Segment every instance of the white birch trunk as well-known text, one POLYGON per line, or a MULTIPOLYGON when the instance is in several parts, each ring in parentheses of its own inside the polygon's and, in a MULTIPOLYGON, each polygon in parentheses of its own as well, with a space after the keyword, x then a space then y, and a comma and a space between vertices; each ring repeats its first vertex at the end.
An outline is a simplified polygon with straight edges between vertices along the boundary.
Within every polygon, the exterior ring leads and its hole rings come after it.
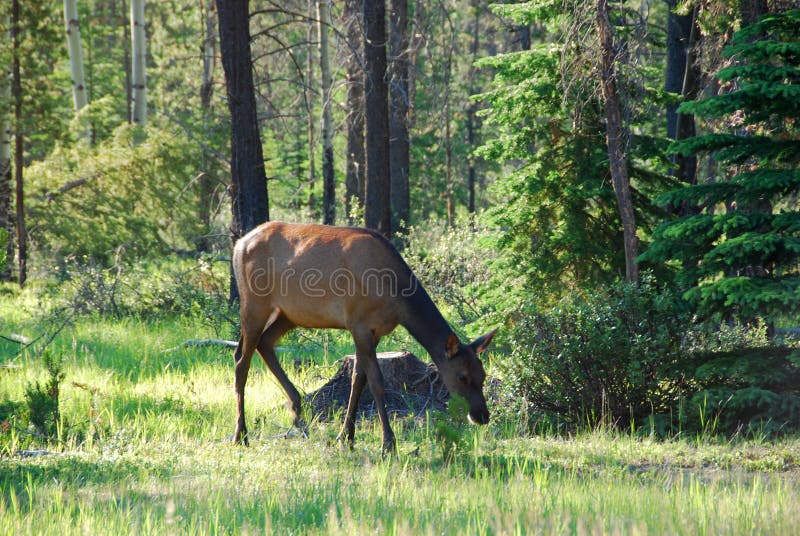
POLYGON ((74 109, 76 114, 88 104, 88 99, 86 87, 81 45, 79 23, 77 8, 77 0, 64 0, 64 16, 70 64, 74 109))
POLYGON ((145 17, 144 12, 145 0, 131 0, 131 30, 132 52, 132 84, 133 106, 132 119, 135 124, 144 125, 146 121, 147 110, 146 93, 146 82, 145 63, 146 55, 145 32, 145 17))

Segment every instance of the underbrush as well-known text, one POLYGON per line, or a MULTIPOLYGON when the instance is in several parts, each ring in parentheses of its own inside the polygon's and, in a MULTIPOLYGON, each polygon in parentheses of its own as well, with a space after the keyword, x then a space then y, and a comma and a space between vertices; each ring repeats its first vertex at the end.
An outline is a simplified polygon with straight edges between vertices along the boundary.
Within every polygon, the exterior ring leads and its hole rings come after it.
POLYGON ((508 357, 497 362, 503 379, 503 417, 515 421, 523 434, 543 430, 568 431, 599 426, 631 430, 663 437, 685 434, 693 435, 782 434, 800 430, 800 355, 796 342, 768 340, 764 325, 716 326, 697 322, 679 296, 646 277, 638 287, 622 283, 565 296, 552 308, 541 310, 530 304, 519 309, 510 336, 513 349, 508 357))

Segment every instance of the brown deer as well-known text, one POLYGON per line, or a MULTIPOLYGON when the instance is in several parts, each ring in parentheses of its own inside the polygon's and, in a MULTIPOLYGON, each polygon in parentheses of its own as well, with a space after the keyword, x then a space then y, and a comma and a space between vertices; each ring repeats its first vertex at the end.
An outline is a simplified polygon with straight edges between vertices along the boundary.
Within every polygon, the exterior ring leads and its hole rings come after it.
POLYGON ((237 419, 234 442, 248 444, 244 407, 244 391, 253 353, 258 351, 287 394, 295 426, 304 430, 300 395, 279 364, 274 348, 279 338, 295 327, 347 329, 352 334, 356 348, 356 359, 348 405, 339 439, 353 445, 356 412, 360 396, 367 381, 374 397, 383 431, 383 448, 388 451, 394 448, 395 441, 384 404, 384 381, 377 362, 376 348, 380 339, 401 324, 428 351, 449 391, 465 398, 469 406, 469 420, 486 425, 490 416, 482 389, 486 374, 478 355, 486 349, 494 335, 493 331, 466 345, 461 343, 411 270, 391 243, 378 233, 367 229, 269 222, 254 229, 236 243, 233 253, 233 268, 240 295, 241 335, 235 354, 235 388, 237 396, 237 419))

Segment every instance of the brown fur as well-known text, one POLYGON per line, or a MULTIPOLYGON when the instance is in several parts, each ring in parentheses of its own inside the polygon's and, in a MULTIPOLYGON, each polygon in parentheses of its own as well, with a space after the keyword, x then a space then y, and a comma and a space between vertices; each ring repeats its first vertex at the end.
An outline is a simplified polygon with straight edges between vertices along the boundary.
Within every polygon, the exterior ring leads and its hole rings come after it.
POLYGON ((356 345, 357 363, 341 438, 353 441, 355 410, 363 387, 368 382, 376 403, 384 434, 384 448, 391 450, 395 444, 384 406, 383 381, 374 352, 380 338, 402 323, 428 349, 449 389, 465 396, 470 404, 470 413, 479 422, 489 421, 482 389, 485 374, 476 356, 488 345, 493 332, 469 345, 461 345, 411 271, 392 245, 381 235, 367 229, 269 222, 256 228, 238 241, 233 251, 233 267, 239 291, 242 335, 235 354, 238 415, 234 442, 248 442, 244 416, 244 388, 253 352, 257 349, 286 392, 297 426, 303 427, 299 394, 282 369, 274 352, 274 345, 281 336, 295 327, 348 329, 352 334, 356 345))

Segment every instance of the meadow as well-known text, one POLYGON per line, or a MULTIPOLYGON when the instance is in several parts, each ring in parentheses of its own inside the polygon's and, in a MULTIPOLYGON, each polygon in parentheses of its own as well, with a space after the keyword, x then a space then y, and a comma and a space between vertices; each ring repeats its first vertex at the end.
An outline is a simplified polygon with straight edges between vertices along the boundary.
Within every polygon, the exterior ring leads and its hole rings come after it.
MULTIPOLYGON (((728 439, 710 434, 658 440, 641 433, 596 428, 570 435, 520 435, 512 422, 498 418, 487 427, 461 426, 457 449, 445 444, 438 430, 442 415, 394 420, 399 447, 396 456, 382 457, 378 422, 359 423, 354 451, 344 450, 336 443, 339 422, 312 422, 308 439, 288 432, 290 422, 281 389, 260 361, 254 364, 247 389, 251 447, 245 448, 230 445, 234 422, 232 351, 221 347, 183 347, 184 340, 216 336, 197 316, 152 319, 90 315, 76 318, 57 333, 46 350, 62 359, 59 424, 52 440, 43 438, 9 418, 0 433, 0 534, 637 534, 795 534, 800 532, 800 438, 769 439, 753 434, 728 439)), ((282 342, 280 356, 290 375, 306 393, 318 387, 335 371, 335 360, 353 349, 346 336, 302 331, 282 342)), ((40 353, 4 339, 0 344, 0 403, 21 405, 27 388, 48 378, 40 353)), ((36 315, 36 304, 25 296, 5 297, 0 305, 0 334, 21 333, 34 337, 47 328, 36 315)), ((384 343, 384 350, 406 346, 425 355, 400 331, 384 343)))

